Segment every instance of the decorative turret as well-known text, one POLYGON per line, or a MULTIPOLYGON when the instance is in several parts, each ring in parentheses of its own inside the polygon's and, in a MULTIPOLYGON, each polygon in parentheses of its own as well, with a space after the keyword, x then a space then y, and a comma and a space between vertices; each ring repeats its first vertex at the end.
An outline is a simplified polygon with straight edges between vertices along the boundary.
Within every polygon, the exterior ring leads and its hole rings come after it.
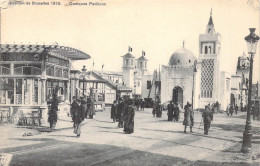
POLYGON ((243 55, 239 57, 238 56, 237 70, 241 70, 242 69, 247 70, 245 69, 249 70, 250 63, 248 59, 245 54, 244 52, 243 55))
POLYGON ((214 25, 212 17, 212 8, 211 10, 210 17, 208 23, 206 31, 206 34, 214 34, 215 32, 214 25))
POLYGON ((128 53, 121 57, 123 57, 123 68, 134 68, 134 61, 135 57, 130 53, 128 51, 128 53))
POLYGON ((138 67, 137 65, 138 68, 143 70, 146 71, 147 71, 147 63, 148 59, 146 58, 145 57, 145 53, 146 52, 142 51, 142 56, 137 59, 137 63, 138 67))

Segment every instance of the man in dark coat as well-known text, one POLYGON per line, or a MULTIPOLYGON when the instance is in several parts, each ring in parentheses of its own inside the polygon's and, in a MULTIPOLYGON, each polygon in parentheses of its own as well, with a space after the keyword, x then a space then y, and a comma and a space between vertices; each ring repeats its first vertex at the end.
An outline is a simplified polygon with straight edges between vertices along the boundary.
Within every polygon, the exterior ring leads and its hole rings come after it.
POLYGON ((232 117, 234 109, 233 105, 232 104, 230 107, 230 114, 232 117))
POLYGON ((50 124, 50 128, 53 129, 55 128, 57 121, 57 116, 58 106, 59 102, 58 101, 57 94, 53 94, 52 101, 51 100, 51 105, 50 109, 48 113, 49 115, 48 120, 50 124))
POLYGON ((174 106, 173 111, 174 113, 173 118, 174 116, 173 120, 175 121, 178 121, 179 115, 179 108, 177 103, 175 103, 174 106))
POLYGON ((113 105, 111 107, 111 119, 113 119, 114 124, 116 122, 117 114, 117 104, 116 99, 113 103, 113 105))
POLYGON ((186 106, 185 104, 184 111, 185 109, 184 114, 184 118, 183 125, 185 126, 184 131, 185 134, 186 132, 187 125, 188 126, 190 126, 190 132, 192 132, 192 128, 194 124, 194 113, 192 107, 192 106, 188 101, 186 106))
POLYGON ((162 113, 161 107, 161 103, 159 101, 156 107, 156 117, 161 117, 162 113))
POLYGON ((153 117, 155 117, 157 109, 158 102, 157 104, 156 100, 153 104, 153 110, 152 111, 153 117))
POLYGON ((237 103, 235 106, 235 112, 237 116, 238 108, 237 103))
POLYGON ((219 111, 220 105, 218 101, 216 103, 217 113, 220 111, 220 109, 219 111))
POLYGON ((72 118, 73 123, 74 121, 74 117, 75 119, 74 114, 74 112, 78 109, 79 105, 78 104, 75 96, 72 97, 73 101, 71 105, 70 113, 72 118))
POLYGON ((94 100, 91 96, 90 98, 90 102, 89 106, 90 106, 88 109, 88 114, 90 119, 93 119, 93 117, 95 114, 95 109, 94 100))
POLYGON ((131 100, 132 99, 129 99, 127 104, 124 117, 124 131, 126 134, 130 134, 134 132, 134 118, 135 112, 134 108, 132 104, 133 104, 131 100))
POLYGON ((167 112, 168 117, 168 121, 172 121, 173 119, 173 114, 174 108, 173 101, 169 101, 171 102, 167 105, 168 113, 167 112))
POLYGON ((118 105, 117 113, 119 121, 118 126, 119 128, 123 128, 124 117, 125 107, 125 100, 124 102, 121 98, 118 105))
POLYGON ((145 101, 143 99, 141 102, 141 110, 144 111, 145 103, 145 101))
POLYGON ((81 132, 81 128, 82 122, 83 122, 85 117, 85 113, 86 107, 83 105, 85 105, 84 103, 85 101, 83 100, 79 101, 81 100, 77 100, 77 103, 79 105, 75 107, 78 107, 74 109, 73 115, 74 119, 73 117, 74 121, 73 119, 74 123, 74 133, 77 134, 77 138, 80 137, 81 132))
POLYGON ((205 110, 202 115, 203 119, 204 127, 204 134, 207 135, 208 135, 208 133, 210 126, 211 122, 213 119, 213 113, 209 108, 207 105, 205 108, 205 110))

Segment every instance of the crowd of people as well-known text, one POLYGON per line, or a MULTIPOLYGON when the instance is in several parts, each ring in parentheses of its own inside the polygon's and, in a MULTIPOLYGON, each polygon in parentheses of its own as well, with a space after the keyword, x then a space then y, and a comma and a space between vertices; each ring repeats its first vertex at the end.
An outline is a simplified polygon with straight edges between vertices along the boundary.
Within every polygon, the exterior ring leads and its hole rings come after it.
MULTIPOLYGON (((144 110, 145 104, 144 100, 120 98, 114 101, 111 107, 111 118, 114 123, 118 122, 117 128, 123 128, 124 133, 129 134, 134 133, 134 124, 135 110, 144 110)), ((82 96, 79 100, 73 95, 73 101, 71 105, 70 113, 73 121, 74 133, 80 138, 82 122, 83 122, 85 118, 93 119, 95 112, 94 100, 90 97, 86 98, 82 96)), ((208 135, 211 123, 213 120, 213 114, 219 112, 220 108, 220 104, 217 102, 215 103, 206 105, 202 112, 202 117, 199 128, 200 128, 202 121, 204 125, 204 134, 208 135)), ((186 132, 188 125, 191 133, 194 125, 194 111, 192 105, 188 101, 184 108, 184 118, 183 122, 184 128, 184 133, 188 133, 186 132)), ((58 101, 57 96, 53 94, 52 100, 49 111, 49 116, 48 120, 50 123, 50 128, 54 129, 57 121, 58 101)), ((171 100, 167 106, 167 111, 168 121, 174 121, 178 122, 180 114, 180 110, 178 104, 172 101, 171 100)), ((152 113, 154 117, 161 117, 163 108, 159 100, 153 101, 152 113)), ((233 105, 229 104, 227 107, 226 112, 228 116, 232 116, 235 111, 236 115, 239 109, 238 105, 233 105)), ((254 119, 259 117, 259 104, 252 105, 251 115, 252 114, 254 119)), ((247 107, 245 106, 239 111, 246 111, 247 107)))
POLYGON ((70 113, 72 118, 74 130, 74 133, 78 136, 76 137, 80 137, 81 131, 82 122, 83 122, 85 118, 88 118, 93 119, 93 117, 95 114, 95 109, 93 99, 92 100, 89 96, 87 99, 84 97, 79 98, 81 99, 76 99, 75 95, 74 97, 73 95, 73 101, 71 106, 70 113))
POLYGON ((118 103, 115 99, 111 108, 111 119, 113 119, 113 123, 118 122, 118 126, 116 127, 123 128, 125 129, 123 130, 126 134, 130 134, 134 132, 134 123, 135 109, 138 109, 135 104, 134 100, 130 99, 125 99, 119 98, 118 103))
MULTIPOLYGON (((234 114, 234 110, 236 115, 237 115, 238 111, 240 110, 242 112, 247 112, 248 107, 246 106, 248 105, 244 105, 244 107, 242 102, 239 110, 239 108, 240 107, 236 104, 229 104, 226 109, 226 112, 227 116, 232 116, 234 114)), ((260 120, 260 112, 259 103, 255 102, 257 103, 255 103, 251 105, 251 109, 250 112, 253 117, 253 120, 260 120)))

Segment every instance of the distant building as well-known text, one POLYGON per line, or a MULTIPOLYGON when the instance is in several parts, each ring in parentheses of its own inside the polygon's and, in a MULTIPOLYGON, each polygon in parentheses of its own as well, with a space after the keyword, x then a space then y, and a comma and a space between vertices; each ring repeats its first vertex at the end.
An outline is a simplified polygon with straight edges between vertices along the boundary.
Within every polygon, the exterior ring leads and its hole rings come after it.
MULTIPOLYGON (((148 85, 150 81, 152 84, 152 78, 153 76, 147 71, 148 63, 148 59, 144 56, 145 53, 137 59, 129 52, 128 53, 123 56, 122 55, 123 61, 122 69, 123 73, 123 84, 129 87, 133 90, 132 93, 135 98, 141 98, 143 99, 148 97, 147 91, 151 90, 147 88, 147 83, 148 85)), ((151 96, 151 98, 153 97, 155 96, 151 96)))
POLYGON ((220 71, 219 65, 220 61, 221 39, 221 35, 215 32, 212 16, 211 14, 204 34, 200 34, 199 39, 199 56, 198 61, 192 52, 184 47, 174 52, 169 60, 169 64, 162 66, 161 91, 161 98, 163 103, 172 100, 178 104, 182 109, 187 102, 191 103, 193 102, 194 108, 204 108, 206 105, 218 102, 221 104, 221 109, 225 109, 227 105, 230 101, 231 87, 231 75, 224 71, 220 71))
POLYGON ((39 113, 46 123, 47 122, 48 110, 48 103, 52 98, 53 93, 57 93, 60 102, 58 114, 65 114, 69 111, 70 105, 70 92, 74 85, 70 85, 71 60, 85 60, 91 57, 87 54, 74 48, 55 45, 15 45, 1 44, 0 47, 0 109, 1 115, 6 114, 13 117, 19 118, 28 116, 29 117, 34 113, 39 113))

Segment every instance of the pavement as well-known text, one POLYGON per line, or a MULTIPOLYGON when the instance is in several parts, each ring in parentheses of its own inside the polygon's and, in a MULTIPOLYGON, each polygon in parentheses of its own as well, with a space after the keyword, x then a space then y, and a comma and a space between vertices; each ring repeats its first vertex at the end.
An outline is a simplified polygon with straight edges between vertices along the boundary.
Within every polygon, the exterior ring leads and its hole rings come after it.
POLYGON ((93 119, 85 119, 80 139, 73 134, 72 123, 70 120, 61 120, 57 122, 56 130, 49 132, 42 132, 36 128, 23 128, 15 126, 0 126, 2 140, 0 143, 0 153, 10 156, 10 165, 101 165, 105 166, 110 165, 179 165, 242 165, 259 165, 260 161, 260 121, 252 121, 252 130, 254 134, 252 140, 252 153, 248 154, 244 154, 240 152, 243 132, 245 123, 246 113, 240 113, 231 117, 223 113, 214 114, 214 118, 208 135, 203 135, 203 124, 200 124, 201 120, 201 113, 195 112, 195 122, 193 132, 183 133, 183 112, 180 116, 179 122, 167 122, 167 112, 163 112, 162 118, 153 117, 151 109, 145 109, 145 111, 136 111, 135 120, 135 130, 133 134, 124 134, 123 129, 117 127, 117 123, 113 123, 110 117, 110 111, 98 112, 93 119), (32 135, 30 136, 22 136, 29 131, 32 135))

